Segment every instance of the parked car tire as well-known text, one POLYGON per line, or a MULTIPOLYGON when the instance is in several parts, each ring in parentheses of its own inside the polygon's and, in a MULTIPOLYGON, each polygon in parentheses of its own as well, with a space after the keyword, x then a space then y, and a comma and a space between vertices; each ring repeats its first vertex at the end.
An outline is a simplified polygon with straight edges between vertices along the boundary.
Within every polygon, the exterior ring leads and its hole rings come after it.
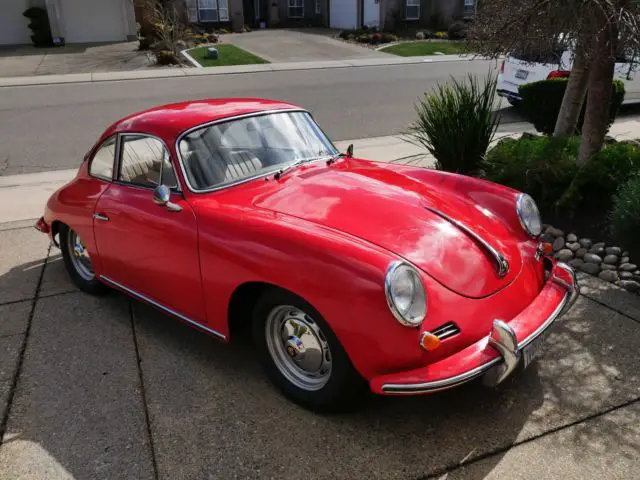
POLYGON ((78 288, 85 292, 93 294, 99 294, 108 291, 107 287, 96 278, 89 255, 79 235, 73 230, 65 225, 61 225, 59 229, 59 242, 65 266, 71 278, 78 288))
POLYGON ((366 382, 355 369, 338 339, 317 310, 303 299, 286 291, 274 288, 264 293, 255 306, 253 318, 253 337, 261 360, 270 379, 286 396, 304 407, 321 412, 332 412, 349 410, 360 404, 367 386, 366 382))

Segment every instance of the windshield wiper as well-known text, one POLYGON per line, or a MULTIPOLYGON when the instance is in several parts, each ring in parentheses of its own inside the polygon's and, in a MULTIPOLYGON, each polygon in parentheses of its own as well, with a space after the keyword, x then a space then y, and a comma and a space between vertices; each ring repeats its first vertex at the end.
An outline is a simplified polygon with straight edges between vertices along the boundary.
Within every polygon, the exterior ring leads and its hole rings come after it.
POLYGON ((306 162, 309 159, 300 159, 280 169, 274 174, 274 178, 275 180, 279 180, 282 176, 282 175, 306 162))

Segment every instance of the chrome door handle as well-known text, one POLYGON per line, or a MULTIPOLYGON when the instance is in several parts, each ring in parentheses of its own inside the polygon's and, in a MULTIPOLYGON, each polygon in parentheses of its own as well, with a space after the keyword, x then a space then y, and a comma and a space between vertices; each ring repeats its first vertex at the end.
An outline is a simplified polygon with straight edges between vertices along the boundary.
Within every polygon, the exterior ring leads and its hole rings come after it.
POLYGON ((101 213, 97 213, 93 215, 93 217, 94 219, 104 221, 109 221, 109 217, 101 213))

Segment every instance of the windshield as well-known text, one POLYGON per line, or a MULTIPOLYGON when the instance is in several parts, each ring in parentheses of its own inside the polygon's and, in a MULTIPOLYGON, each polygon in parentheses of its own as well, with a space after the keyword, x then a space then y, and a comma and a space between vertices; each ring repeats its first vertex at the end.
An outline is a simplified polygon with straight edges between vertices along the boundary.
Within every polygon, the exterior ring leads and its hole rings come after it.
POLYGON ((293 163, 331 157, 338 153, 335 147, 323 133, 307 112, 282 112, 243 118, 200 128, 184 136, 179 145, 188 182, 194 190, 208 190, 277 171, 293 163))

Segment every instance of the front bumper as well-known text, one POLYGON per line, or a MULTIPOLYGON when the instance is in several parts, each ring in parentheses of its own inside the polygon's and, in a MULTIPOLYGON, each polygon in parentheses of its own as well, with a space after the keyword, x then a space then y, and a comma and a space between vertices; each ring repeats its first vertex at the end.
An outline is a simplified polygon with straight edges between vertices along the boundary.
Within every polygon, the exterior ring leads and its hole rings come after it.
POLYGON ((574 271, 565 263, 557 263, 553 268, 540 294, 525 310, 507 323, 497 319, 493 323, 493 327, 486 337, 455 354, 429 365, 411 371, 382 375, 370 379, 371 390, 375 393, 389 395, 409 395, 429 393, 452 388, 480 377, 484 377, 485 383, 491 385, 497 385, 510 375, 522 361, 524 349, 544 333, 552 325, 554 321, 569 310, 579 295, 579 288, 574 271))

